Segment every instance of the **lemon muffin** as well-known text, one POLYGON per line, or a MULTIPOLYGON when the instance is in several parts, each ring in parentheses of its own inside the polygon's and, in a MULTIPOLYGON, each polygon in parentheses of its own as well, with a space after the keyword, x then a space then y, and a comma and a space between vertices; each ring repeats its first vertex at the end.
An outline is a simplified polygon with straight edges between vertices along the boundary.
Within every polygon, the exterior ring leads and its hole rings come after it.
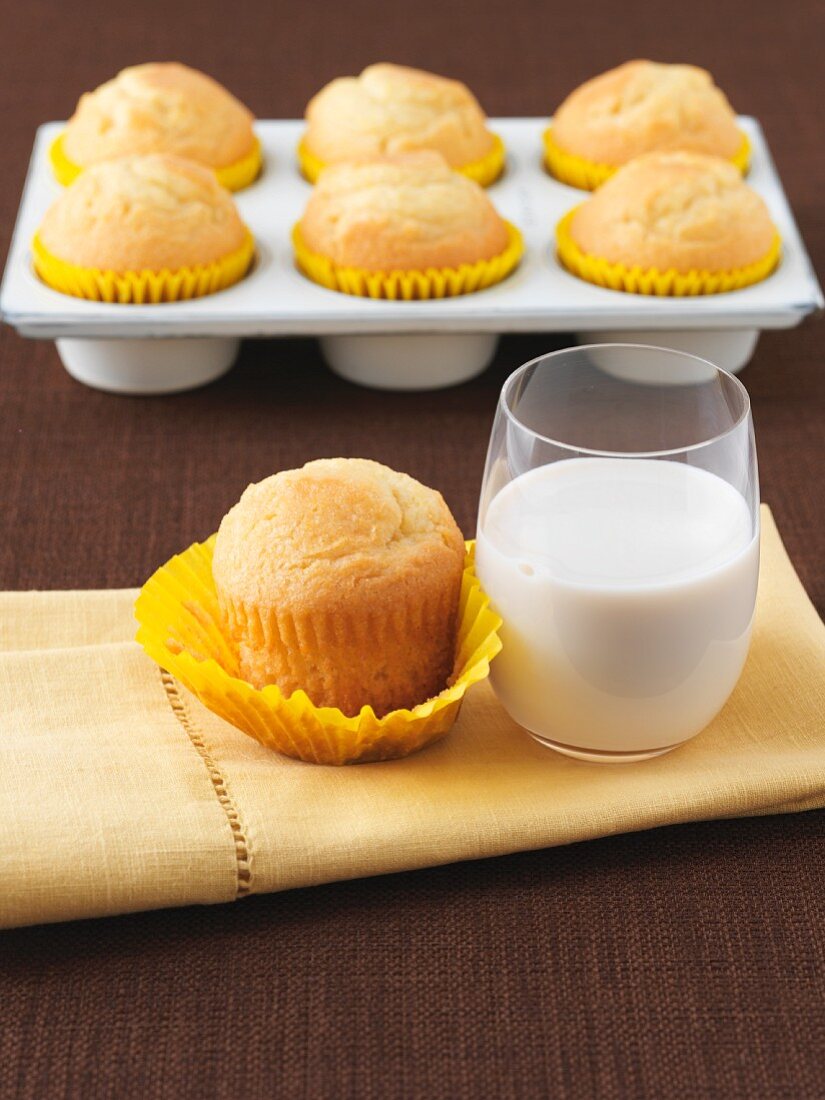
POLYGON ((341 458, 312 461, 300 469, 279 473, 249 487, 222 521, 215 544, 212 568, 224 629, 236 651, 242 676, 257 689, 275 683, 286 696, 302 688, 316 706, 337 707, 350 716, 369 704, 379 716, 397 708, 411 708, 444 690, 453 670, 460 591, 465 551, 462 536, 441 494, 374 461, 341 458))
MULTIPOLYGON (((734 166, 720 158, 685 152, 647 154, 628 163, 561 221, 558 232, 560 257, 575 273, 589 279, 588 258, 622 269, 676 273, 680 275, 736 273, 735 286, 742 286, 766 276, 778 260, 779 236, 763 199, 743 181, 734 166)), ((708 289, 696 283, 697 292, 708 289)), ((735 289, 721 284, 717 289, 735 289)))
POLYGON ((167 275, 165 298, 175 291, 174 272, 203 273, 207 283, 199 282, 194 292, 203 293, 237 281, 249 268, 255 245, 229 193, 218 183, 213 172, 190 161, 168 155, 157 154, 106 161, 87 170, 49 207, 34 241, 34 265, 44 281, 64 291, 86 297, 99 297, 93 290, 105 276, 167 275), (72 278, 78 279, 73 290, 72 278))
POLYGON ((53 152, 53 162, 61 182, 71 182, 71 177, 93 164, 123 156, 163 153, 184 157, 217 171, 222 183, 234 190, 252 181, 260 168, 260 148, 253 131, 253 115, 245 106, 209 76, 176 62, 143 64, 124 69, 117 76, 81 98, 53 152))
POLYGON ((298 265, 310 278, 334 289, 380 297, 393 294, 384 281, 369 283, 369 273, 418 273, 421 284, 415 296, 426 297, 479 289, 505 277, 517 264, 521 254, 521 234, 501 218, 479 185, 450 169, 438 153, 422 152, 330 167, 322 173, 293 235, 298 265), (441 272, 455 273, 454 285, 434 287, 433 278, 441 272))
POLYGON ((448 164, 486 186, 500 174, 504 163, 503 144, 487 127, 487 119, 478 102, 463 83, 411 68, 384 63, 370 66, 357 77, 345 77, 334 80, 315 95, 306 108, 307 128, 300 150, 304 173, 313 183, 321 167, 378 155, 427 150, 439 151, 448 164))
POLYGON ((748 144, 728 100, 705 70, 689 65, 662 64, 636 59, 595 77, 577 88, 560 106, 545 137, 547 168, 564 182, 587 189, 597 186, 620 166, 647 152, 683 150, 715 155, 735 162, 743 172, 747 166, 748 144))

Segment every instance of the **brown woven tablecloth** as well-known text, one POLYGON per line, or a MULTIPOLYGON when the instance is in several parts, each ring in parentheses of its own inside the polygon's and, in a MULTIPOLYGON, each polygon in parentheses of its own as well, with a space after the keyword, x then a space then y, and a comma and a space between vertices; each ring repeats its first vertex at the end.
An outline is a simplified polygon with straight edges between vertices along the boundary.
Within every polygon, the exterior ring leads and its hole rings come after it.
MULTIPOLYGON (((825 1095, 825 813, 686 826, 501 859, 248 900, 230 907, 182 910, 7 933, 0 938, 0 1095, 4 1097, 488 1097, 820 1097, 825 1095)), ((631 56, 694 61, 710 67, 738 109, 760 117, 813 259, 825 271, 825 147, 821 139, 823 4, 707 1, 653 5, 549 4, 538 0, 452 5, 425 0, 407 8, 374 1, 234 4, 202 0, 126 5, 0 2, 0 248, 8 242, 36 124, 68 114, 78 94, 133 61, 176 57, 212 72, 263 117, 297 116, 311 93, 331 77, 386 57, 465 78, 491 114, 545 114, 581 79, 631 56)), ((208 532, 247 482, 313 457, 336 454, 374 456, 442 489, 464 530, 471 533, 490 420, 501 381, 520 361, 561 344, 553 337, 507 338, 493 367, 477 382, 436 396, 378 394, 350 387, 327 372, 312 341, 250 342, 227 379, 198 393, 163 399, 112 398, 80 387, 64 374, 51 344, 25 341, 3 328, 0 341, 0 588, 131 586, 168 556, 208 532)), ((825 355, 825 325, 766 335, 743 377, 753 399, 762 486, 797 570, 821 613, 825 607, 825 355)))

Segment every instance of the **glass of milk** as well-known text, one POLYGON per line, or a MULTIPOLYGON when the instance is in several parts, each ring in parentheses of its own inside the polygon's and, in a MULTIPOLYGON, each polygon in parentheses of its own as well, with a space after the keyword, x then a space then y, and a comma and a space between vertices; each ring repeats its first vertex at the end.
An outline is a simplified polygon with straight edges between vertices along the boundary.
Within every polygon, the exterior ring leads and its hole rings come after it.
POLYGON ((566 755, 589 761, 632 762, 663 754, 698 734, 724 706, 742 671, 749 645, 759 566, 759 495, 756 457, 748 393, 737 379, 708 362, 681 352, 647 346, 604 344, 567 349, 532 360, 513 373, 503 387, 493 427, 481 494, 476 550, 476 571, 502 621, 503 650, 492 664, 491 679, 497 695, 511 716, 540 742, 566 755))

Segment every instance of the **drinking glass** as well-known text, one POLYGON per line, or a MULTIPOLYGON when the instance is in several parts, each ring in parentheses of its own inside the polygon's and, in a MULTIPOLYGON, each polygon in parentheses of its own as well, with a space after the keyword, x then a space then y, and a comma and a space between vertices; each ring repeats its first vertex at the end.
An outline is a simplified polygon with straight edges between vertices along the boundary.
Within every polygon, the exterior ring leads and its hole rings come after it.
POLYGON ((605 344, 566 349, 539 357, 516 370, 503 386, 493 426, 480 501, 476 551, 476 571, 502 621, 503 649, 490 668, 493 687, 509 715, 541 743, 569 756, 599 762, 633 762, 665 753, 699 733, 726 703, 741 673, 749 646, 759 566, 759 496, 756 455, 748 394, 738 379, 708 362, 682 352, 648 346, 605 344))

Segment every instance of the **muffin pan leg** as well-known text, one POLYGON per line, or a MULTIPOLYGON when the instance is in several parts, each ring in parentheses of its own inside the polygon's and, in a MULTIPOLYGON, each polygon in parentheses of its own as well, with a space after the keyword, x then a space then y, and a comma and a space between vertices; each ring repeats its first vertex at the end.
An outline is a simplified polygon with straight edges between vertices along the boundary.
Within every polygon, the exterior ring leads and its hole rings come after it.
POLYGON ((87 339, 70 337, 56 339, 57 350, 68 373, 77 380, 94 388, 119 394, 148 395, 179 392, 199 387, 215 380, 227 372, 236 360, 240 346, 240 338, 184 338, 87 339))
POLYGON ((322 353, 332 370, 348 381, 373 388, 389 390, 430 390, 448 387, 467 381, 481 373, 493 359, 499 338, 497 334, 484 333, 466 334, 407 334, 396 335, 346 335, 322 337, 320 341, 322 353))
MULTIPOLYGON (((704 330, 617 330, 585 331, 577 333, 577 340, 583 344, 608 343, 639 344, 667 348, 687 352, 705 359, 730 373, 736 374, 744 368, 753 356, 760 330, 753 328, 742 329, 704 330)), ((627 366, 622 368, 621 377, 628 381, 645 382, 644 369, 635 367, 631 361, 627 366)))

